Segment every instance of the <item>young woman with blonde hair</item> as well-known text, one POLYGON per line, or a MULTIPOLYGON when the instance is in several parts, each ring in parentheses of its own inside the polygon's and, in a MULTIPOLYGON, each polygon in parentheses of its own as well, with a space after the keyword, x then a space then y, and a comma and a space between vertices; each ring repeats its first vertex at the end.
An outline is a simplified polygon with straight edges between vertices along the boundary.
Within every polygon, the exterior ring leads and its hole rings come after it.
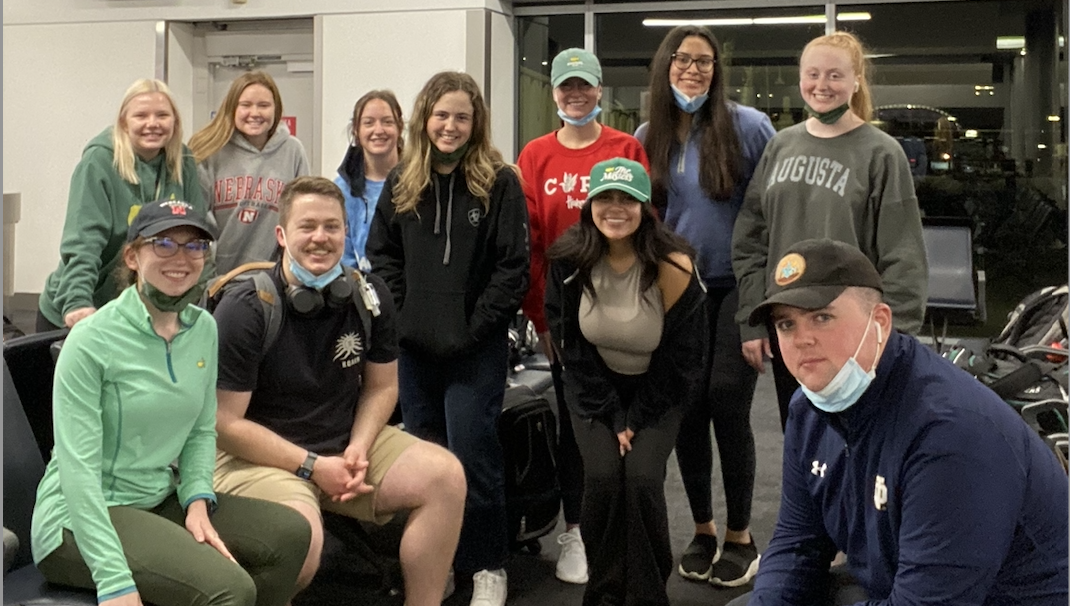
POLYGON ((780 259, 787 248, 804 239, 827 238, 857 246, 881 272, 887 303, 892 307, 896 329, 914 335, 920 330, 924 314, 928 276, 919 207, 908 160, 899 142, 871 124, 872 99, 866 50, 855 36, 844 31, 817 37, 806 45, 800 59, 800 92, 810 117, 801 123, 783 130, 773 137, 755 171, 733 233, 733 268, 739 282, 739 311, 736 317, 741 325, 743 355, 756 370, 763 371, 764 358, 772 358, 782 425, 786 423, 790 398, 799 385, 781 361, 773 327, 746 325, 750 313, 764 298, 773 260, 780 259))
POLYGON ((459 580, 471 575, 474 583, 472 606, 503 606, 507 594, 504 564, 508 548, 502 453, 497 435, 497 421, 502 409, 507 367, 507 327, 516 314, 528 284, 529 261, 527 211, 519 178, 491 142, 488 111, 476 82, 464 72, 442 72, 430 78, 417 97, 401 162, 387 180, 373 219, 367 250, 373 272, 382 277, 391 290, 398 312, 400 406, 406 428, 417 436, 447 446, 463 464, 468 484, 465 518, 454 564, 459 580))
POLYGON ((72 176, 66 215, 61 241, 59 266, 47 279, 39 301, 37 331, 41 332, 75 324, 118 295, 119 290, 114 277, 128 226, 143 205, 159 199, 183 200, 199 210, 205 210, 201 190, 196 182, 194 158, 182 142, 182 124, 169 88, 160 80, 142 79, 133 83, 125 93, 114 125, 107 128, 88 143, 72 176))
POLYGON ((270 75, 262 71, 251 71, 235 79, 212 121, 191 137, 189 145, 198 163, 199 179, 210 210, 220 229, 215 256, 217 273, 222 274, 246 262, 270 260, 276 251, 274 229, 278 222, 278 198, 287 182, 299 176, 310 174, 310 168, 303 145, 284 128, 279 128, 284 108, 278 87, 270 75))

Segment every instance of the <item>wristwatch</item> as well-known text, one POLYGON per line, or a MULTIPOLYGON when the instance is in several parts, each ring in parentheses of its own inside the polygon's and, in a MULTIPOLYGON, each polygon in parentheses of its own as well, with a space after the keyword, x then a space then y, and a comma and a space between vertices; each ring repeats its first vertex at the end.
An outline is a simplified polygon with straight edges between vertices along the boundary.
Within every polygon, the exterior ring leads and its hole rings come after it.
POLYGON ((310 480, 313 472, 314 464, 319 455, 309 451, 305 460, 299 468, 295 472, 296 475, 301 478, 306 480, 310 480))

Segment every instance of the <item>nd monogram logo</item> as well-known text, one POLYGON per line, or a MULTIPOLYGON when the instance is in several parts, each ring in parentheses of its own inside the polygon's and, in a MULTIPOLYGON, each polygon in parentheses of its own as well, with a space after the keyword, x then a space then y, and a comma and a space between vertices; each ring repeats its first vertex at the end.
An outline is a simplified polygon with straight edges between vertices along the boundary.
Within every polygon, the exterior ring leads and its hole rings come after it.
POLYGON ((250 224, 254 222, 259 214, 259 210, 250 208, 246 208, 239 211, 238 218, 240 222, 246 224, 250 224))

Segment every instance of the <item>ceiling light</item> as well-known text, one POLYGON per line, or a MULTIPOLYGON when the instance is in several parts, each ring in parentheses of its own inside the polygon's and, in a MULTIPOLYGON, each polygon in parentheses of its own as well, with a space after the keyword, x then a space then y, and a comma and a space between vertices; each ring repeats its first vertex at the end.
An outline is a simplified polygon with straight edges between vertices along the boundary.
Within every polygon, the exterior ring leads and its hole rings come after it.
MULTIPOLYGON (((716 27, 717 26, 769 25, 804 24, 824 24, 827 18, 823 15, 800 15, 798 16, 774 17, 742 18, 701 19, 674 19, 648 18, 643 20, 643 25, 650 27, 673 27, 687 25, 716 27)), ((867 21, 872 19, 871 14, 867 12, 846 12, 837 14, 836 20, 841 21, 867 21)))
POLYGON ((1006 50, 1013 50, 1025 48, 1025 36, 1001 36, 996 38, 996 45, 997 49, 1006 50))
POLYGON ((1046 119, 1050 122, 1059 122, 1061 119, 1059 115, 1049 115, 1046 119))
POLYGON ((970 138, 970 139, 979 137, 978 136, 978 131, 973 129, 968 129, 970 130, 966 130, 964 134, 964 138, 970 138))
POLYGON ((1037 147, 1039 149, 1047 149, 1047 145, 1045 144, 1038 144, 1037 147))

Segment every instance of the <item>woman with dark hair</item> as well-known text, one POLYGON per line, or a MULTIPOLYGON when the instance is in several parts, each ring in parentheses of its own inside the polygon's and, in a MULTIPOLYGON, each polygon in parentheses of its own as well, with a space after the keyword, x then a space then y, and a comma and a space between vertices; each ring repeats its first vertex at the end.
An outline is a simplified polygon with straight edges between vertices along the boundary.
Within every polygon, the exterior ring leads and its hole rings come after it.
POLYGON ((55 448, 37 491, 31 534, 34 560, 47 581, 94 590, 101 606, 183 606, 191 604, 226 606, 284 606, 295 591, 295 583, 310 542, 311 528, 301 515, 287 507, 265 501, 215 493, 217 340, 216 321, 205 311, 189 304, 203 293, 203 268, 214 233, 203 212, 183 200, 164 200, 144 205, 130 226, 120 256, 120 295, 74 326, 57 359, 54 390, 55 448))
POLYGON ((773 327, 746 325, 751 311, 763 300, 772 267, 770 260, 780 259, 786 249, 801 240, 826 237, 858 247, 880 272, 885 288, 885 299, 892 309, 896 330, 917 335, 924 317, 928 274, 919 207, 908 160, 899 142, 872 124, 872 98, 866 49, 852 33, 836 32, 812 39, 803 50, 799 65, 799 89, 810 118, 778 133, 769 144, 756 170, 733 234, 733 267, 739 282, 739 321, 742 327, 744 357, 755 369, 763 369, 764 359, 771 357, 782 426, 786 424, 790 399, 799 384, 782 362, 773 327))
POLYGON ((725 586, 745 585, 757 571, 759 556, 749 529, 756 464, 754 436, 749 418, 758 372, 743 359, 739 326, 734 319, 739 299, 731 263, 731 234, 750 179, 766 145, 775 132, 767 116, 760 111, 728 101, 725 94, 726 73, 718 41, 706 27, 681 25, 667 33, 653 59, 650 89, 650 121, 639 128, 635 136, 643 141, 651 163, 653 200, 668 225, 696 249, 699 272, 708 288, 709 336, 709 376, 705 394, 687 414, 676 443, 677 458, 695 524, 695 536, 683 554, 678 570, 683 577, 725 586), (720 457, 727 516, 723 551, 719 548, 712 504, 712 467, 711 420, 720 457))
POLYGON ((496 428, 502 409, 508 363, 507 330, 527 289, 529 266, 527 211, 518 175, 492 144, 488 110, 476 81, 466 73, 447 71, 432 76, 417 96, 401 161, 388 178, 374 215, 366 251, 373 270, 389 287, 398 312, 399 363, 399 402, 407 431, 448 448, 463 464, 468 488, 463 525, 453 567, 459 580, 473 580, 472 606, 503 606, 507 596, 507 576, 503 566, 508 552, 503 455, 496 428))
POLYGON ((304 147, 285 127, 280 128, 283 108, 280 92, 273 78, 266 72, 257 70, 243 74, 234 80, 213 119, 190 138, 189 146, 198 162, 200 183, 212 214, 221 231, 215 252, 216 272, 223 274, 247 262, 271 260, 276 252, 275 227, 278 223, 278 199, 286 183, 297 177, 309 174, 310 168, 304 147))
POLYGON ((388 90, 371 90, 355 102, 350 125, 350 145, 334 180, 345 196, 347 228, 342 264, 365 271, 370 271, 370 264, 365 255, 366 244, 374 211, 388 174, 398 164, 403 145, 401 134, 404 127, 402 111, 394 93, 388 90))
POLYGON ((582 602, 586 606, 605 604, 669 604, 665 586, 673 566, 664 490, 665 467, 685 411, 702 392, 708 331, 704 287, 693 267, 691 247, 659 221, 650 208, 650 180, 641 163, 617 157, 592 167, 588 197, 579 219, 546 251, 550 266, 544 306, 553 341, 562 363, 565 398, 584 465, 584 490, 581 526, 587 548, 589 579, 582 602))

